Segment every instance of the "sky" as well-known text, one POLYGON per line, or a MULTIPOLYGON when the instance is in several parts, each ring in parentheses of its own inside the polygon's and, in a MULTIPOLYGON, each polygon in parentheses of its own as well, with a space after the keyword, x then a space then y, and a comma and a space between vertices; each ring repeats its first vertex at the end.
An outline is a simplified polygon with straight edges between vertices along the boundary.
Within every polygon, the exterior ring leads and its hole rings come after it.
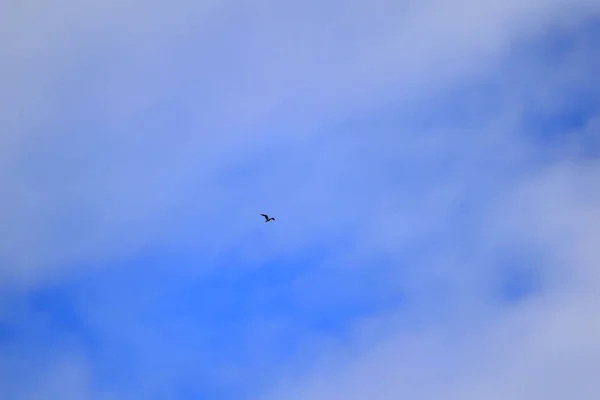
POLYGON ((600 392, 600 41, 600 2, 596 0, 409 0, 272 2, 159 0, 13 1, 0 4, 0 398, 14 400, 131 400, 144 399, 333 400, 460 399, 595 400, 600 392), (260 212, 277 218, 266 225, 260 212))

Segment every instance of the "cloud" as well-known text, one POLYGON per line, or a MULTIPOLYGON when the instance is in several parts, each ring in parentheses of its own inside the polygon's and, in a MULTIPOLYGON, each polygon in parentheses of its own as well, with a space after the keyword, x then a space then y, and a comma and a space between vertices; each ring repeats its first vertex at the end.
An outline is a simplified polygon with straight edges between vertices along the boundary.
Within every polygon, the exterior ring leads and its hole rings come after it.
MULTIPOLYGON (((248 8, 232 2, 193 5, 183 2, 165 5, 131 1, 115 3, 63 4, 47 12, 40 6, 6 5, 3 20, 14 38, 4 46, 3 58, 11 61, 3 78, 4 137, 3 210, 3 257, 5 278, 28 282, 51 272, 47 267, 130 253, 133 248, 166 241, 174 232, 169 228, 185 209, 190 224, 214 226, 218 218, 214 210, 253 212, 264 197, 272 197, 272 207, 290 200, 277 197, 276 185, 282 185, 283 174, 262 172, 260 181, 247 181, 257 194, 243 203, 235 200, 243 191, 221 184, 230 168, 243 169, 270 153, 274 164, 280 162, 273 152, 291 153, 296 146, 338 148, 343 136, 323 137, 323 127, 337 119, 392 98, 406 105, 432 95, 433 91, 480 72, 508 51, 519 36, 552 24, 556 15, 577 16, 595 2, 564 3, 559 1, 438 3, 396 4, 381 2, 376 6, 355 2, 339 9, 337 3, 298 6, 261 3, 248 8), (202 198, 202 210, 191 208, 202 198)), ((317 192, 337 180, 296 170, 323 161, 325 169, 345 171, 341 152, 337 164, 325 160, 326 154, 319 153, 286 168, 297 188, 289 197, 300 197, 309 190, 317 192)), ((207 247, 220 248, 248 229, 246 225, 207 247)), ((349 145, 358 150, 367 139, 359 138, 349 145)))
POLYGON ((413 397, 562 399, 583 398, 597 391, 593 376, 598 372, 597 291, 598 183, 597 144, 598 64, 592 24, 584 23, 599 10, 595 1, 467 1, 306 3, 300 4, 216 2, 163 4, 131 2, 64 3, 47 11, 37 4, 3 5, 0 21, 15 40, 0 42, 0 57, 9 61, 2 77, 1 162, 0 273, 4 290, 0 318, 8 333, 3 347, 17 354, 0 362, 0 368, 15 371, 0 389, 22 399, 53 392, 62 398, 147 398, 157 394, 176 397, 187 388, 196 395, 212 385, 259 388, 269 398, 397 398, 398 392, 413 397), (64 301, 79 325, 51 351, 45 336, 62 330, 45 322, 54 312, 15 305, 55 285, 69 294, 64 301), (212 277, 205 269, 237 276, 221 295, 208 284, 196 289, 193 279, 212 277), (345 335, 304 324, 315 314, 327 322, 343 320, 345 335), (515 290, 511 272, 528 274, 529 286, 515 290), (260 211, 277 216, 277 225, 255 224, 260 211), (147 253, 171 255, 158 267, 142 257, 147 253), (12 368, 20 358, 38 366, 34 372, 12 368), (244 267, 276 275, 253 281, 244 267), (96 345, 82 344, 89 333, 96 345))

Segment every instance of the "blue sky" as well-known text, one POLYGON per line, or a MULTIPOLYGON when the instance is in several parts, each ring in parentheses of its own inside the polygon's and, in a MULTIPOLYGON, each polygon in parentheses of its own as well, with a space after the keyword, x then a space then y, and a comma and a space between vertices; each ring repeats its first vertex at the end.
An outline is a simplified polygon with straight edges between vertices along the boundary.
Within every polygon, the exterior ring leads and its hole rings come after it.
POLYGON ((54 5, 33 1, 0 5, 0 61, 0 184, 0 398, 120 400, 150 399, 351 400, 412 398, 549 400, 596 399, 600 369, 600 158, 600 3, 594 0, 535 0, 495 2, 484 0, 274 2, 107 1, 77 2, 69 0, 54 5), (264 224, 260 212, 277 217, 274 223, 264 224))

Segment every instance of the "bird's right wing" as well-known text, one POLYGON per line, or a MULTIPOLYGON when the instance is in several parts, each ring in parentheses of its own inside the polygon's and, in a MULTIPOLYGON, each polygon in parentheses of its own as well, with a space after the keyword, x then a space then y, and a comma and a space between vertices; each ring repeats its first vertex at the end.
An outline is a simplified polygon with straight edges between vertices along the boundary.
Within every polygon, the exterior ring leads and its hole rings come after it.
POLYGON ((268 219, 268 216, 265 214, 259 214, 262 216, 266 219, 268 219))

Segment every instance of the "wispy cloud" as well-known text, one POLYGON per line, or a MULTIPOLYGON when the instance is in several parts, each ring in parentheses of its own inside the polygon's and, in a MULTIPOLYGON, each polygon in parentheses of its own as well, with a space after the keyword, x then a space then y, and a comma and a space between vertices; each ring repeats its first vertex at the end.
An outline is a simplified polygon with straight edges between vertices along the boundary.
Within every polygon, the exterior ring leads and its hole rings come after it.
POLYGON ((123 399, 199 395, 224 399, 223 386, 235 387, 228 395, 241 399, 253 393, 280 398, 388 399, 402 393, 409 397, 561 399, 588 398, 597 391, 593 377, 600 369, 597 312, 599 222, 598 105, 597 1, 481 1, 260 3, 251 5, 237 2, 164 3, 131 1, 44 5, 33 2, 1 5, 0 24, 7 33, 0 41, 2 70, 0 176, 4 194, 0 200, 0 275, 5 293, 0 300, 0 346, 12 354, 0 361, 0 369, 8 371, 0 389, 14 398, 36 398, 52 392, 59 398, 123 399), (277 216, 277 224, 264 225, 257 216, 261 211, 277 216), (23 360, 36 368, 14 367, 23 360))

